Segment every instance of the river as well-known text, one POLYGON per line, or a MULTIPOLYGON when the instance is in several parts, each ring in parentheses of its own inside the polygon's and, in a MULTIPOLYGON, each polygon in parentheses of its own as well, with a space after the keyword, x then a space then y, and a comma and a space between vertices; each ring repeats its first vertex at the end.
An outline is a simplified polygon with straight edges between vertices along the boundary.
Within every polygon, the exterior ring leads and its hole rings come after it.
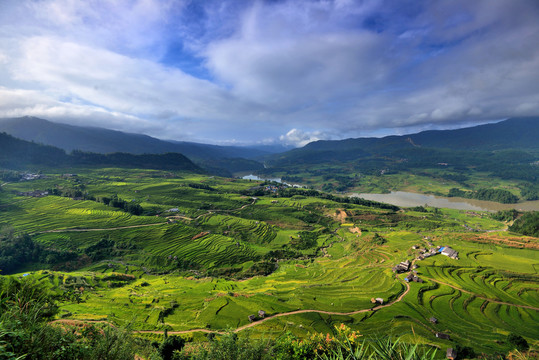
POLYGON ((426 206, 464 210, 487 211, 495 211, 513 209, 528 211, 534 210, 539 211, 539 201, 528 201, 515 204, 503 204, 495 202, 470 199, 455 197, 451 198, 400 191, 397 191, 386 194, 374 194, 368 193, 354 194, 350 195, 363 198, 363 199, 387 203, 402 207, 426 206))
MULTIPOLYGON (((350 194, 353 197, 360 197, 369 200, 381 202, 403 207, 427 206, 443 208, 448 208, 462 210, 485 211, 494 211, 514 209, 525 211, 539 211, 539 201, 528 201, 515 204, 505 204, 489 201, 462 198, 458 197, 445 197, 415 193, 400 191, 396 191, 385 194, 361 193, 350 194)), ((281 178, 261 178, 252 174, 242 176, 242 179, 259 180, 268 180, 283 183, 281 178)), ((301 185, 297 185, 286 184, 291 186, 302 187, 301 185)))

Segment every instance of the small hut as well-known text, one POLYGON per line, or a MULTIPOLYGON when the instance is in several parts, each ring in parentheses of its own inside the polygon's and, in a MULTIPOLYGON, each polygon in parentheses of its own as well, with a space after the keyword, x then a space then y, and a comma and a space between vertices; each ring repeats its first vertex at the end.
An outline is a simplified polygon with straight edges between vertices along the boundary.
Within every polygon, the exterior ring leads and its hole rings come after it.
POLYGON ((255 315, 249 315, 248 318, 249 322, 251 322, 255 321, 256 317, 255 315))
POLYGON ((264 318, 266 314, 267 313, 263 310, 259 310, 258 312, 258 316, 261 318, 264 318))

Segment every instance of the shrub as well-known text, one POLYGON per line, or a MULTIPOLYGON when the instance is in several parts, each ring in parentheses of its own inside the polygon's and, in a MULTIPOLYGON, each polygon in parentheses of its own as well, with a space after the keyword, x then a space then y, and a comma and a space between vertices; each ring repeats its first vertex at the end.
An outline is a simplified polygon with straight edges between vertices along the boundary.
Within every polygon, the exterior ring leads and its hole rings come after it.
POLYGON ((518 350, 521 351, 525 351, 529 349, 529 345, 527 341, 522 336, 512 333, 508 335, 507 342, 512 345, 518 350))

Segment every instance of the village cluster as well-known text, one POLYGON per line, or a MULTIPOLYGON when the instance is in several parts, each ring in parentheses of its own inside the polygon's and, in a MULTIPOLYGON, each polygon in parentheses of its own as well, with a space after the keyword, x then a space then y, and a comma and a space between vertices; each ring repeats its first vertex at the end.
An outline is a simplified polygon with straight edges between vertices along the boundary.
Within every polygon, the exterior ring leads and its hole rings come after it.
MULTIPOLYGON (((452 259, 458 260, 458 252, 450 247, 446 246, 438 246, 434 247, 431 243, 428 243, 430 247, 428 250, 424 248, 419 248, 416 246, 412 246, 412 250, 417 250, 419 254, 413 261, 418 261, 426 259, 426 258, 440 254, 444 255, 452 259)), ((409 260, 406 260, 393 267, 393 271, 397 273, 402 273, 410 270, 411 266, 414 271, 417 266, 412 264, 409 260)))

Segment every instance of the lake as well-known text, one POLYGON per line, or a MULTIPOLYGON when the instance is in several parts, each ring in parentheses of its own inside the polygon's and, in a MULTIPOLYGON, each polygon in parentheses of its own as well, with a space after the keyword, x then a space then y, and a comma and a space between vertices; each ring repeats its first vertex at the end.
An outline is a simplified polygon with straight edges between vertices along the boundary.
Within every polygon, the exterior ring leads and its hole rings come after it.
POLYGON ((434 207, 464 210, 487 211, 495 211, 513 209, 528 211, 535 210, 539 210, 539 201, 530 201, 514 204, 503 204, 495 202, 453 197, 451 198, 400 191, 396 191, 386 194, 372 194, 368 193, 354 194, 350 196, 360 197, 364 199, 369 200, 392 204, 397 206, 404 207, 424 206, 425 205, 434 207))

